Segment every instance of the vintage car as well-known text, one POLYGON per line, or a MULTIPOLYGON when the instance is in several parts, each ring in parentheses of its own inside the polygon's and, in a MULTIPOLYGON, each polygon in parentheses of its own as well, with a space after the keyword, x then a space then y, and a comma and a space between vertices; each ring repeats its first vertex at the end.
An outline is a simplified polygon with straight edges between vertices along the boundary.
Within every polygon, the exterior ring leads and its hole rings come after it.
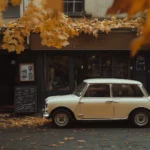
POLYGON ((102 79, 99 78, 95 79, 88 79, 84 80, 82 84, 72 93, 74 94, 67 95, 53 96, 46 98, 45 103, 46 101, 45 108, 43 111, 43 116, 46 118, 51 118, 53 123, 58 127, 65 127, 69 125, 74 120, 124 120, 128 119, 135 125, 139 127, 143 127, 148 125, 150 120, 150 97, 141 82, 136 81, 132 80, 122 79, 102 79))

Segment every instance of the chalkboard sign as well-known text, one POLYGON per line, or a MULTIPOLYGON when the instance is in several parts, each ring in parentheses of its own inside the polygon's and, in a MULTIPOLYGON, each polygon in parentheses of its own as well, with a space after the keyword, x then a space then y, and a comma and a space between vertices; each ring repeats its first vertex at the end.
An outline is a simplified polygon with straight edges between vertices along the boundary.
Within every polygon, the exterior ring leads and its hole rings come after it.
POLYGON ((18 86, 16 87, 15 88, 15 113, 33 113, 37 111, 37 88, 34 86, 18 86))

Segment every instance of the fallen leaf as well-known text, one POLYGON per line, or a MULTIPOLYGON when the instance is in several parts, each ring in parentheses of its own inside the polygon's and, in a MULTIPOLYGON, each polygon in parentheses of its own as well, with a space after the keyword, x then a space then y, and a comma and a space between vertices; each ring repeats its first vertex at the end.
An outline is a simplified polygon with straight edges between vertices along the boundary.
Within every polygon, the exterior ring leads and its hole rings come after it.
POLYGON ((117 147, 113 145, 110 147, 114 148, 117 147))
POLYGON ((126 142, 124 143, 128 145, 130 143, 126 142))
POLYGON ((70 140, 74 140, 76 138, 72 137, 65 137, 64 140, 66 141, 70 140))
POLYGON ((85 143, 87 141, 83 140, 78 140, 79 143, 85 143))
POLYGON ((59 145, 57 144, 51 144, 47 146, 54 147, 59 147, 59 145))
POLYGON ((59 144, 64 144, 66 142, 59 142, 59 144))

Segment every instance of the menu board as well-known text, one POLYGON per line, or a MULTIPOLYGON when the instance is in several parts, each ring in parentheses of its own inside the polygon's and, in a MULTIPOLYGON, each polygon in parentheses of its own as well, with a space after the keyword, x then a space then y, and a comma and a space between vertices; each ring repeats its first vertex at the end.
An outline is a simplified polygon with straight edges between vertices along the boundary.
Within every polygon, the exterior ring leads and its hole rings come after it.
POLYGON ((15 113, 33 113, 37 111, 37 90, 36 86, 18 86, 16 87, 15 88, 15 113))

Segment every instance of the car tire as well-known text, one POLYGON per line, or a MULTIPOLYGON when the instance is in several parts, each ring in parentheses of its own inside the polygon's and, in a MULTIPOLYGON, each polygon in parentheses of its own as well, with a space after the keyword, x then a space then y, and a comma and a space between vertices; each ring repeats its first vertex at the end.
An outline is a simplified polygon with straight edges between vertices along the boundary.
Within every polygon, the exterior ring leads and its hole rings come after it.
POLYGON ((52 122, 55 127, 62 128, 68 127, 71 123, 72 119, 70 112, 64 109, 59 109, 55 111, 54 112, 52 115, 52 122))
POLYGON ((145 127, 149 124, 150 120, 150 114, 147 110, 141 109, 137 110, 136 110, 131 114, 131 118, 130 118, 132 122, 132 124, 136 126, 137 127, 145 127))

